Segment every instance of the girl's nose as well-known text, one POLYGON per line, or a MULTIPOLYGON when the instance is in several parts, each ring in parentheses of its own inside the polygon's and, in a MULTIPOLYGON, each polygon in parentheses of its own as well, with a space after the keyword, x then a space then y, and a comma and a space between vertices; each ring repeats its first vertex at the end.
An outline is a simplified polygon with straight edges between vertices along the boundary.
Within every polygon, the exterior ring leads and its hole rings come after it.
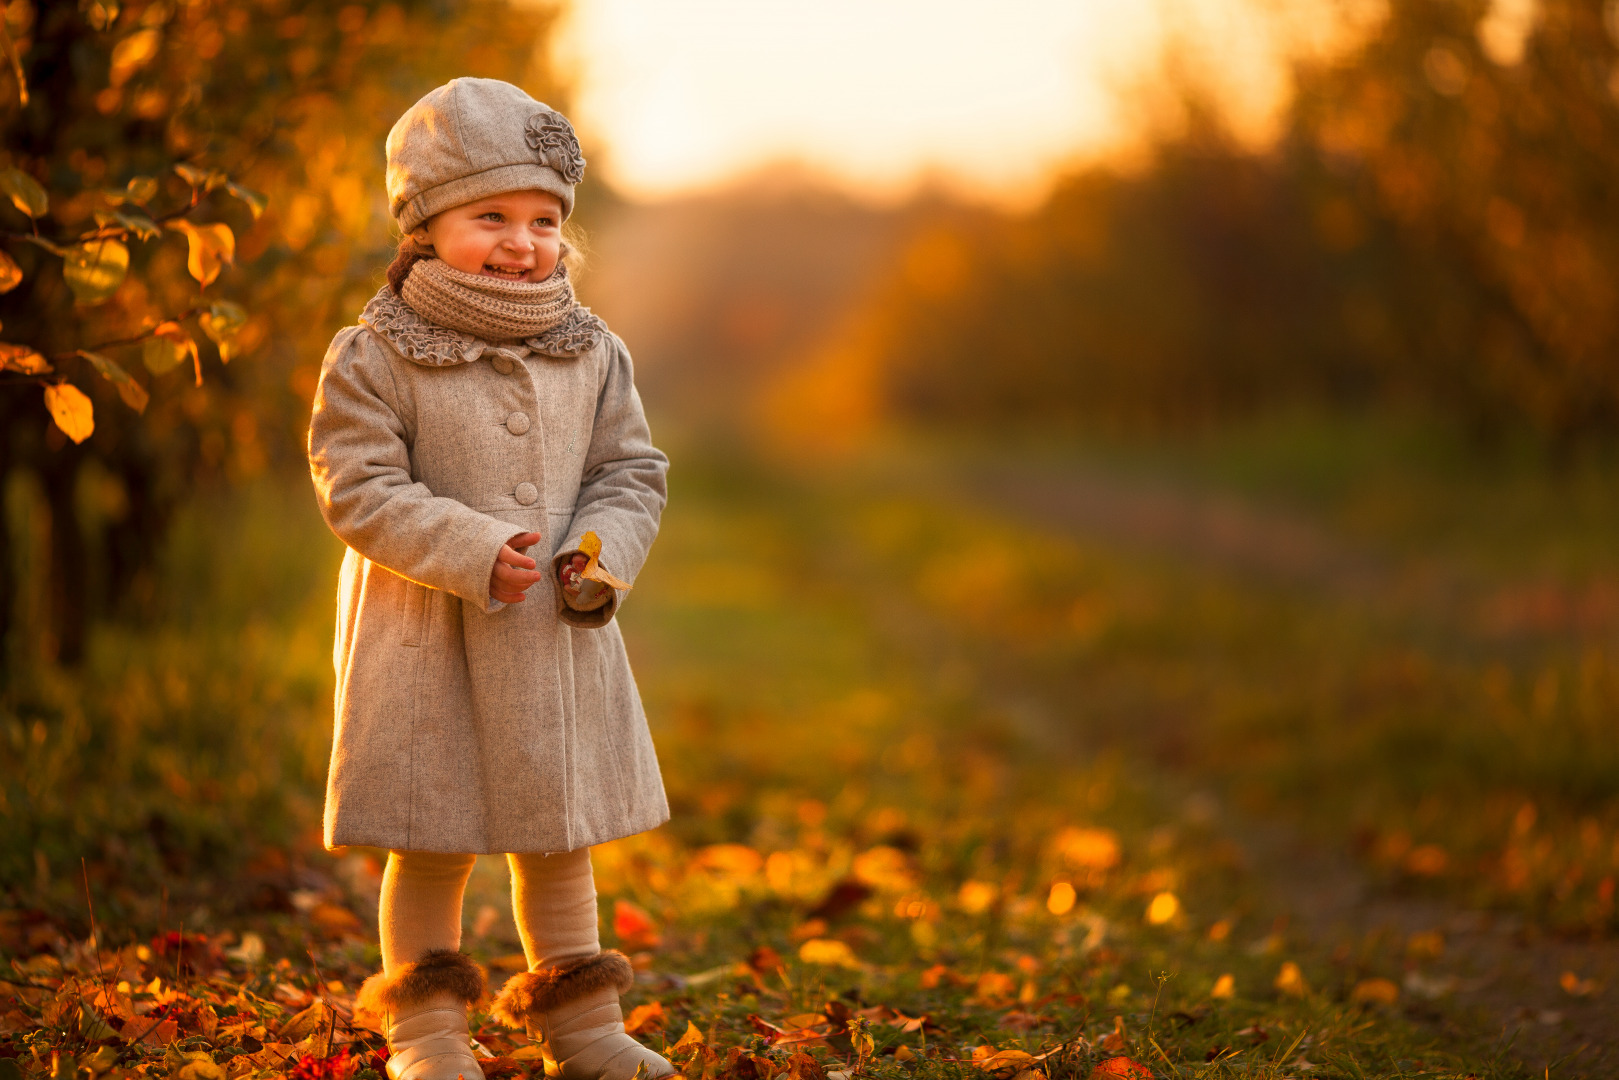
POLYGON ((526 231, 506 236, 503 240, 503 246, 519 253, 526 253, 532 250, 534 246, 532 238, 528 236, 526 231))

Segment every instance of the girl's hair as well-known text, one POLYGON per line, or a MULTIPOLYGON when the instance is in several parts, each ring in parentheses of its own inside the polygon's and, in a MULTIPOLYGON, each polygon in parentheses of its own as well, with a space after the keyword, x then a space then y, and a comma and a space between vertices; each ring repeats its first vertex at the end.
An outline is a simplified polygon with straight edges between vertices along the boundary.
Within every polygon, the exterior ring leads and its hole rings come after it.
MULTIPOLYGON (((401 239, 394 258, 387 268, 386 277, 391 291, 397 296, 415 264, 423 259, 434 257, 432 247, 418 244, 409 234, 401 239)), ((584 231, 571 223, 564 223, 562 230, 561 260, 567 268, 571 278, 577 282, 585 267, 589 241, 584 231)))

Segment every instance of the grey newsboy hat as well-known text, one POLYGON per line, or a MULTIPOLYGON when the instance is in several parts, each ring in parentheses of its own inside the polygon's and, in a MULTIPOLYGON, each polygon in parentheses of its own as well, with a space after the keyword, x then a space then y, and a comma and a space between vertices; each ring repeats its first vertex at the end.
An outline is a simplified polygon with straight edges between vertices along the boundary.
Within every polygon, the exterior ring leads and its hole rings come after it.
POLYGON ((386 183, 391 212, 405 234, 438 212, 492 195, 513 190, 543 190, 560 199, 564 220, 573 213, 575 185, 583 179, 585 161, 572 128, 565 116, 503 80, 459 77, 421 97, 393 126, 386 141, 386 183))

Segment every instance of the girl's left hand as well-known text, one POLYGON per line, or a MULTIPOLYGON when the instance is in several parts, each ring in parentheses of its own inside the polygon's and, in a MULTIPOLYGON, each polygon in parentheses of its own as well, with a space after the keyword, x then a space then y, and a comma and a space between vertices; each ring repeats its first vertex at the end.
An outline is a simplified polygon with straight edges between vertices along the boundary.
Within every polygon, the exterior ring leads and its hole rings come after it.
POLYGON ((565 595, 570 598, 578 598, 584 579, 580 576, 588 565, 588 557, 583 554, 574 554, 571 559, 560 564, 558 568, 559 582, 565 595))

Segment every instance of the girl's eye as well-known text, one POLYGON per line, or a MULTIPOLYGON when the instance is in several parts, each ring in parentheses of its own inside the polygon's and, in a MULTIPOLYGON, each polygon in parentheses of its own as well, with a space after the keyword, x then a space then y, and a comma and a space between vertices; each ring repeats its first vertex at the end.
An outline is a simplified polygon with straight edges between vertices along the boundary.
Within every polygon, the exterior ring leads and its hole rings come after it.
POLYGON ((481 216, 486 219, 497 222, 503 221, 503 215, 498 212, 490 211, 481 216))
POLYGON ((534 224, 539 227, 546 228, 551 227, 554 223, 552 219, 543 217, 535 219, 534 224))

